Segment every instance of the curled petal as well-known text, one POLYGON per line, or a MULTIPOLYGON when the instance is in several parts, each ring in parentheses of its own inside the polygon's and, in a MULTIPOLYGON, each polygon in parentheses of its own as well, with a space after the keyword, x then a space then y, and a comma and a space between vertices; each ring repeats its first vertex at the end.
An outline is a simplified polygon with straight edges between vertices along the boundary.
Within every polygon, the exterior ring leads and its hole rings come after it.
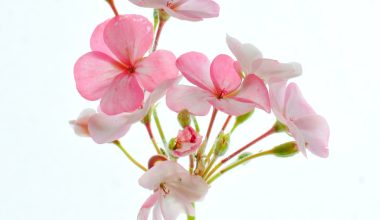
POLYGON ((122 16, 118 16, 109 21, 105 28, 104 33, 104 41, 108 47, 116 57, 126 65, 134 65, 137 60, 141 59, 148 50, 152 44, 153 40, 153 27, 151 23, 144 17, 139 15, 124 15, 122 16))
POLYGON ((260 77, 262 79, 267 83, 279 82, 280 81, 285 81, 291 78, 301 75, 302 71, 302 68, 300 64, 296 63, 281 63, 275 60, 267 59, 259 59, 252 63, 251 70, 252 71, 247 73, 253 73, 260 77))
POLYGON ((165 11, 172 16, 180 19, 194 21, 199 21, 204 19, 202 18, 208 18, 217 17, 219 14, 219 6, 216 2, 209 0, 186 0, 188 1, 182 0, 184 1, 178 1, 177 6, 174 6, 174 8, 164 7, 165 11))
POLYGON ((176 66, 176 58, 173 53, 163 50, 159 50, 154 52, 144 59, 136 64, 136 75, 140 83, 142 83, 143 87, 150 92, 154 90, 162 81, 176 77, 178 74, 178 70, 176 66))
POLYGON ((95 110, 91 109, 84 109, 80 114, 77 120, 70 121, 69 123, 73 126, 74 132, 79 136, 85 137, 89 137, 90 136, 88 128, 88 122, 91 117, 95 114, 96 114, 95 110))
POLYGON ((166 98, 166 102, 169 108, 175 112, 179 112, 185 109, 187 109, 191 114, 196 115, 207 115, 210 109, 211 105, 206 101, 210 98, 210 94, 206 91, 196 87, 191 86, 179 85, 180 86, 175 86, 168 91, 166 98))
MULTIPOLYGON (((150 196, 144 203, 140 209, 137 220, 148 220, 149 214, 152 207, 157 203, 160 198, 160 192, 156 192, 150 196)), ((154 211, 154 217, 155 219, 159 219, 161 218, 157 218, 157 214, 155 213, 158 211, 154 211)), ((153 209, 156 210, 156 207, 153 209)))
POLYGON ((235 91, 240 85, 242 79, 241 78, 239 74, 236 70, 235 67, 235 63, 233 59, 227 55, 221 54, 216 57, 213 61, 210 69, 212 82, 217 90, 217 92, 222 92, 229 93, 235 91))
POLYGON ((121 64, 120 64, 107 55, 103 53, 99 52, 89 52, 78 59, 74 67, 74 75, 76 83, 76 86, 79 92, 85 99, 93 101, 98 99, 102 97, 105 93, 116 77, 118 75, 123 71, 121 64))
POLYGON ((289 84, 286 90, 284 104, 284 114, 288 120, 294 121, 295 120, 299 118, 311 115, 315 115, 316 113, 304 98, 301 92, 298 87, 295 83, 290 83, 292 84, 289 84))

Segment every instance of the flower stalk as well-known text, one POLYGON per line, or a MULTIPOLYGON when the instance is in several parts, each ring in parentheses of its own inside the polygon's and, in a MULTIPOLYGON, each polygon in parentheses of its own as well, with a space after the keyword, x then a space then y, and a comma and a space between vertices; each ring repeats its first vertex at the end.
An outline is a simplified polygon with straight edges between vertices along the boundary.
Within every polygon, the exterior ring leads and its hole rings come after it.
POLYGON ((128 153, 128 151, 124 148, 119 140, 116 140, 112 142, 114 144, 126 155, 129 160, 139 168, 145 172, 146 170, 147 172, 147 168, 142 165, 128 153))

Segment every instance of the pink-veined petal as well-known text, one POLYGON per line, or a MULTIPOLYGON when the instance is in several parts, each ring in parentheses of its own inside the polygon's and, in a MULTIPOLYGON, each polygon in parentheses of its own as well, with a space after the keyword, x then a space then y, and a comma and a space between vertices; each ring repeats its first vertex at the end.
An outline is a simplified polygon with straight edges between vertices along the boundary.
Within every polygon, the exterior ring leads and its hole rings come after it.
POLYGON ((254 61, 262 57, 262 55, 260 51, 254 46, 250 44, 246 43, 247 44, 242 44, 241 42, 234 38, 228 35, 226 37, 226 41, 229 48, 239 62, 241 66, 243 71, 246 73, 251 73, 251 66, 254 61))
POLYGON ((154 90, 157 86, 157 85, 166 80, 176 77, 178 74, 178 70, 176 66, 176 58, 172 52, 163 50, 159 50, 154 52, 144 59, 136 64, 136 76, 141 84, 142 84, 144 88, 150 92, 154 90))
POLYGON ((210 109, 211 105, 207 101, 210 97, 210 93, 206 91, 196 87, 191 86, 179 85, 180 86, 175 86, 170 89, 169 90, 166 97, 166 102, 169 108, 175 112, 179 112, 185 109, 187 109, 191 114, 200 116, 207 115, 210 109))
POLYGON ((157 203, 161 196, 159 191, 157 191, 149 197, 148 198, 144 203, 140 209, 137 220, 148 220, 149 214, 152 207, 157 203))
POLYGON ((186 1, 180 0, 179 3, 174 2, 174 7, 172 8, 167 8, 169 7, 164 8, 171 16, 176 17, 180 19, 186 20, 195 21, 203 20, 203 18, 208 18, 217 17, 219 14, 219 6, 216 2, 209 0, 190 0, 186 1))
POLYGON ((111 19, 107 19, 107 20, 98 25, 93 32, 91 38, 90 42, 90 46, 92 51, 96 51, 101 52, 106 54, 112 58, 116 60, 117 60, 116 56, 113 54, 105 43, 104 40, 104 29, 111 19))
POLYGON ((123 70, 122 66, 117 62, 107 55, 103 53, 99 52, 89 52, 78 59, 74 67, 74 75, 77 89, 82 96, 86 99, 92 101, 96 100, 102 97, 106 91, 117 75, 119 75, 123 70))
POLYGON ((253 110, 255 108, 255 104, 253 103, 248 100, 239 100, 232 98, 230 98, 222 99, 213 98, 209 100, 209 103, 215 107, 217 109, 227 114, 236 116, 241 115, 253 110))
POLYGON ((287 87, 285 95, 284 106, 284 114, 287 119, 293 121, 299 118, 311 115, 315 115, 316 114, 312 107, 307 103, 298 87, 295 83, 290 83, 287 87))
POLYGON ((328 157, 329 152, 328 148, 329 134, 329 127, 327 122, 322 116, 316 115, 312 115, 304 117, 298 119, 293 122, 297 129, 295 137, 298 145, 302 147, 307 149, 314 154, 320 157, 328 157))
POLYGON ((122 16, 118 16, 109 21, 105 28, 104 33, 104 40, 109 49, 126 65, 133 65, 137 60, 141 59, 148 50, 152 44, 153 40, 153 27, 151 23, 145 17, 138 15, 124 15, 122 16))
POLYGON ((120 74, 109 87, 109 88, 102 98, 100 105, 101 111, 109 115, 113 115, 125 112, 131 112, 137 110, 143 104, 144 94, 142 89, 136 79, 135 76, 127 74, 120 74))
POLYGON ((286 120, 283 114, 284 114, 284 107, 286 88, 286 81, 281 81, 283 82, 278 82, 269 84, 269 93, 271 105, 271 107, 274 113, 278 119, 279 120, 283 123, 287 122, 286 121, 286 120))
POLYGON ((281 63, 276 60, 266 59, 258 59, 252 63, 251 70, 253 72, 247 72, 249 73, 253 73, 255 74, 262 79, 267 83, 270 83, 282 81, 286 81, 291 78, 301 75, 302 71, 302 68, 300 64, 296 63, 281 63))
POLYGON ((178 68, 186 79, 195 85, 203 89, 208 91, 213 92, 214 88, 210 75, 210 62, 208 58, 204 54, 196 52, 189 52, 182 55, 177 59, 176 64, 178 68))
POLYGON ((240 86, 242 80, 240 75, 237 71, 236 73, 235 64, 234 66, 235 61, 230 57, 227 55, 221 54, 216 57, 211 64, 211 69, 210 67, 211 74, 211 78, 214 85, 217 90, 217 92, 223 92, 223 95, 234 91, 240 86))
POLYGON ((234 98, 240 98, 248 100, 249 100, 256 105, 255 106, 269 113, 271 111, 269 97, 268 91, 263 81, 259 78, 253 74, 247 76, 244 80, 240 89, 238 93, 234 98))

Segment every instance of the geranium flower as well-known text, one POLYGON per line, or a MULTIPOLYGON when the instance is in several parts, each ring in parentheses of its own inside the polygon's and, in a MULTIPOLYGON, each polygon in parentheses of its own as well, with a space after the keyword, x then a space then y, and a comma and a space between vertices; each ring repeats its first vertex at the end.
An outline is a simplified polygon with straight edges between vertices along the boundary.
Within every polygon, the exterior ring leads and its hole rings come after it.
POLYGON ((85 137, 89 137, 90 136, 88 128, 88 122, 91 117, 96 114, 95 110, 91 109, 86 109, 82 111, 78 117, 77 120, 72 120, 69 122, 70 124, 73 128, 75 133, 79 136, 85 137))
POLYGON ((215 2, 211 0, 130 0, 130 2, 142 7, 161 9, 163 10, 171 16, 175 17, 179 19, 193 21, 199 21, 204 19, 202 18, 208 18, 217 17, 219 14, 219 5, 215 2))
POLYGON ((172 148, 172 152, 173 156, 180 157, 186 156, 193 153, 197 151, 202 142, 202 136, 195 131, 191 126, 186 126, 184 129, 179 131, 177 136, 174 140, 173 146, 169 146, 172 148))
POLYGON ((291 135, 295 138, 299 149, 306 157, 306 149, 307 149, 314 154, 321 157, 328 157, 328 153, 329 127, 327 121, 321 116, 316 113, 306 101, 302 95, 298 87, 295 83, 291 83, 286 88, 286 82, 281 82, 277 83, 270 84, 270 96, 272 109, 279 121, 287 126, 291 135))
POLYGON ((102 112, 109 115, 113 115, 125 112, 130 112, 134 111, 140 107, 144 99, 144 93, 143 88, 150 92, 161 82, 174 77, 178 75, 178 71, 175 65, 175 57, 171 52, 163 50, 159 50, 146 57, 144 55, 152 45, 153 39, 153 28, 151 23, 144 17, 137 15, 123 15, 104 22, 97 27, 94 32, 91 39, 91 47, 92 51, 79 58, 74 67, 74 72, 77 88, 80 94, 85 98, 89 100, 96 100, 101 99, 100 106, 102 112))
POLYGON ((198 87, 182 85, 173 87, 168 93, 166 100, 170 109, 177 112, 186 109, 191 113, 195 115, 205 115, 209 112, 211 105, 217 109, 230 115, 241 115, 250 111, 257 107, 270 113, 270 108, 268 92, 264 82, 253 74, 249 75, 243 80, 236 68, 236 63, 232 58, 227 55, 218 55, 211 64, 207 57, 201 53, 193 52, 189 52, 179 57, 176 62, 178 68, 186 79, 198 87))
POLYGON ((301 75, 302 71, 302 68, 300 64, 294 62, 290 63, 281 63, 276 60, 268 59, 262 57, 262 53, 254 46, 247 43, 243 44, 236 39, 227 35, 226 40, 228 46, 238 61, 240 65, 238 68, 242 71, 247 74, 255 74, 267 83, 282 81, 286 81, 287 79, 301 75))
POLYGON ((158 162, 139 179, 139 184, 146 189, 153 190, 154 192, 143 204, 138 215, 138 220, 147 220, 150 212, 153 206, 153 219, 162 219, 162 217, 166 220, 175 220, 181 212, 185 212, 187 215, 194 216, 195 212, 192 203, 200 200, 204 197, 208 190, 208 185, 200 176, 190 175, 189 172, 176 162, 172 161, 165 161, 161 162, 158 162))
POLYGON ((146 115, 151 107, 161 98, 165 95, 168 89, 172 86, 176 84, 180 81, 182 77, 180 76, 173 79, 170 79, 163 82, 150 94, 141 108, 131 113, 123 113, 116 115, 107 115, 103 113, 98 113, 94 115, 89 119, 88 126, 89 133, 95 142, 100 144, 104 143, 108 143, 118 139, 126 134, 131 126, 135 123, 141 121, 146 115))

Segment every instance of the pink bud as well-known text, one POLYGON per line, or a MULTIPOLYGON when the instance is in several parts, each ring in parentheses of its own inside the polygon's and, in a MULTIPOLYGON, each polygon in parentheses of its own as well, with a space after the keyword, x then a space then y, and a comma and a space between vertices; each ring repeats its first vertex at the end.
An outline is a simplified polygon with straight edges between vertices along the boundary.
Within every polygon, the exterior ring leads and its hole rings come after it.
POLYGON ((196 152, 202 142, 202 136, 197 133, 191 126, 187 126, 182 130, 179 131, 176 139, 175 140, 175 144, 173 148, 172 154, 177 157, 187 156, 188 155, 196 152))

